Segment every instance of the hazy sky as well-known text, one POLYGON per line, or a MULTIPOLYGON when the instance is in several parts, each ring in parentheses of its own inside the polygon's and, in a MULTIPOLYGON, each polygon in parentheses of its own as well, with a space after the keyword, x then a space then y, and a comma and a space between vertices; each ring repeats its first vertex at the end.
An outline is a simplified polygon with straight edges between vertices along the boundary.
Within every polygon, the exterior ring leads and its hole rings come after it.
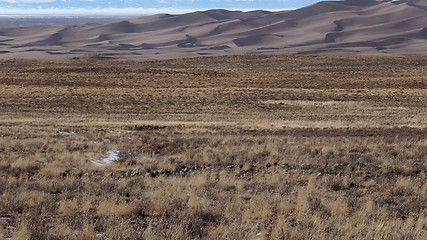
POLYGON ((125 14, 130 15, 135 15, 161 13, 178 13, 217 8, 235 10, 245 10, 262 9, 269 10, 292 9, 302 7, 317 2, 316 0, 0 0, 0 15, 19 14, 94 14, 102 15, 106 14, 121 15, 125 14))

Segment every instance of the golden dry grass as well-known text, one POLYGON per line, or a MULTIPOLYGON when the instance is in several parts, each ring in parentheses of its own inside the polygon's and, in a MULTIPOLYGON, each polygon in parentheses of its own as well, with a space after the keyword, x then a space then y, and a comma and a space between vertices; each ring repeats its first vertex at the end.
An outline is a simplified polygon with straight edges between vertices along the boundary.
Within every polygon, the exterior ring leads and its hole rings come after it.
POLYGON ((10 60, 0 62, 0 229, 0 237, 18 239, 348 239, 425 239, 427 235, 427 188, 426 179, 427 147, 427 57, 327 56, 230 56, 146 62, 78 60, 54 61, 10 60), (100 165, 101 159, 116 152, 116 159, 112 164, 100 165))

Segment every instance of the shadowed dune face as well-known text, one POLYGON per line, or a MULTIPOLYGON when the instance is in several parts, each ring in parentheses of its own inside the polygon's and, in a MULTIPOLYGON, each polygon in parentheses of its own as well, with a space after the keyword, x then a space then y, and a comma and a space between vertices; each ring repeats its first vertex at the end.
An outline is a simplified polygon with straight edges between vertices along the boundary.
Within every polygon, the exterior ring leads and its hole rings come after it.
POLYGON ((422 0, 381 1, 371 0, 322 1, 298 10, 277 12, 259 11, 243 12, 239 11, 213 10, 178 15, 160 14, 106 24, 87 24, 71 26, 52 26, 21 28, 0 29, 0 58, 67 58, 96 53, 100 55, 121 58, 145 58, 164 59, 182 57, 193 57, 203 55, 224 55, 252 53, 277 53, 290 54, 294 53, 373 54, 427 54, 427 2, 422 0))

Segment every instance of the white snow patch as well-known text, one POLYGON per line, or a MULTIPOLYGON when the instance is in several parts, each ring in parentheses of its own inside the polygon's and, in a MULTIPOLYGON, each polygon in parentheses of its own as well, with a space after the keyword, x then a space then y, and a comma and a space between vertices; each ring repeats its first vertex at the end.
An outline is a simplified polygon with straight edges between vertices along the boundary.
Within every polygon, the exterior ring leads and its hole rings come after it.
POLYGON ((59 134, 66 135, 77 135, 77 133, 73 131, 58 131, 59 134))
POLYGON ((113 134, 120 134, 123 132, 119 131, 115 131, 111 130, 109 132, 113 134))
POLYGON ((10 220, 10 217, 0 217, 0 220, 10 220))
POLYGON ((112 151, 108 151, 107 153, 107 157, 106 157, 99 159, 95 160, 91 160, 92 163, 98 166, 103 166, 111 164, 115 161, 117 161, 119 158, 120 151, 116 150, 112 151))

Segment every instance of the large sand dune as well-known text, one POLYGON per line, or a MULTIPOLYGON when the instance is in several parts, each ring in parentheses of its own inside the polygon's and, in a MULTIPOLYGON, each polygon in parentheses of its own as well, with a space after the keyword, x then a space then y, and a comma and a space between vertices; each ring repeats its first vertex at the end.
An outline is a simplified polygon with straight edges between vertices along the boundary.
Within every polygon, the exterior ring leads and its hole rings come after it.
POLYGON ((260 11, 245 12, 220 10, 212 10, 178 15, 160 14, 107 24, 87 24, 72 26, 49 26, 0 29, 0 58, 67 58, 94 54, 122 58, 152 58, 159 59, 208 55, 221 55, 255 53, 325 53, 348 54, 427 54, 427 1, 421 0, 383 1, 367 0, 349 0, 320 2, 297 10, 276 12, 260 11))

